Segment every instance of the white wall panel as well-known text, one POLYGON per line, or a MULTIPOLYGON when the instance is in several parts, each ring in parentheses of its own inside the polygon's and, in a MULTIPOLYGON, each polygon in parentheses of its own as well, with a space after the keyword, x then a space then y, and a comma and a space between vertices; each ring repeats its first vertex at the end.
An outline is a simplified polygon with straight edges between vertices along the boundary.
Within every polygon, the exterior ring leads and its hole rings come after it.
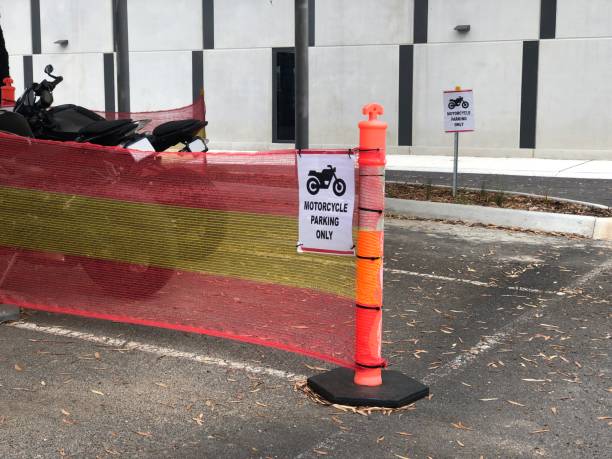
POLYGON ((450 42, 537 39, 539 35, 540 15, 540 1, 528 0, 429 0, 428 42, 450 42), (459 25, 470 24, 471 30, 467 33, 459 33, 453 29, 459 25))
POLYGON ((13 56, 9 56, 10 76, 14 79, 13 85, 16 89, 16 98, 18 98, 23 94, 24 88, 24 83, 23 60, 23 56, 13 56))
POLYGON ((215 31, 215 48, 246 48, 269 47, 291 47, 294 43, 294 0, 224 0, 215 2, 214 9, 215 31))
POLYGON ((128 12, 129 46, 131 51, 154 51, 203 49, 202 12, 202 0, 128 0, 128 12))
POLYGON ((309 132, 311 145, 335 145, 358 146, 358 122, 364 118, 361 112, 362 107, 371 102, 381 103, 385 110, 384 120, 389 124, 387 139, 389 144, 397 144, 397 132, 399 69, 399 46, 360 46, 358 47, 332 47, 310 48, 310 100, 309 104, 310 118, 309 132))
POLYGON ((504 42, 498 43, 443 44, 415 45, 414 61, 413 144, 417 146, 440 147, 450 147, 453 142, 452 134, 444 134, 443 115, 443 91, 451 89, 458 85, 465 89, 474 89, 475 107, 476 131, 461 135, 461 146, 481 148, 518 148, 520 129, 520 109, 522 70, 522 42, 504 42))
POLYGON ((540 45, 540 83, 538 89, 537 148, 548 149, 612 149, 612 93, 608 90, 612 77, 612 39, 584 39, 582 40, 568 40, 542 41, 540 45))
POLYGON ((411 43, 413 39, 413 22, 414 0, 324 0, 316 2, 315 42, 317 46, 361 45, 372 44, 398 44, 411 43))
POLYGON ((55 104, 72 103, 92 109, 104 109, 105 98, 104 93, 104 81, 103 54, 93 53, 83 54, 45 54, 33 56, 33 80, 38 82, 47 77, 43 71, 47 64, 53 65, 55 69, 54 74, 64 76, 64 81, 57 86, 54 92, 55 104))
POLYGON ((270 49, 255 49, 251 50, 205 50, 204 80, 207 109, 207 118, 210 123, 207 132, 212 142, 221 142, 249 143, 253 145, 257 143, 270 143, 272 136, 272 57, 270 49))
POLYGON ((130 79, 131 111, 144 111, 170 109, 184 106, 192 103, 192 51, 166 51, 164 52, 130 52, 130 79))
POLYGON ((41 26, 41 43, 42 53, 69 53, 92 52, 113 52, 113 28, 112 5, 111 0, 97 0, 93 1, 73 0, 40 0, 41 26), (64 39, 69 40, 68 47, 63 47, 53 42, 64 39))
POLYGON ((612 1, 608 0, 557 0, 557 22, 556 35, 558 38, 579 37, 612 37, 612 1))
POLYGON ((32 53, 30 0, 0 0, 0 24, 2 28, 8 53, 16 55, 21 54, 30 54, 32 53))

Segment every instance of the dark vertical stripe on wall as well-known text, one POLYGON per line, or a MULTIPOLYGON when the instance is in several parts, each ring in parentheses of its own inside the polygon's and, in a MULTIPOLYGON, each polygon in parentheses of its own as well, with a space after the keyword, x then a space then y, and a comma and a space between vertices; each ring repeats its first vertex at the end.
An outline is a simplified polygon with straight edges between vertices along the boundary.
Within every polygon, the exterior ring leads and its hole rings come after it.
POLYGON ((117 60, 117 99, 119 112, 130 112, 130 85, 129 44, 128 11, 127 0, 113 0, 114 37, 117 60))
POLYGON ((272 66, 271 70, 272 78, 272 142, 274 143, 278 139, 277 118, 277 93, 278 79, 276 73, 277 61, 279 49, 277 48, 272 48, 272 66))
POLYGON ((202 93, 204 86, 204 77, 203 73, 204 73, 203 51, 192 51, 192 85, 193 99, 194 101, 198 99, 202 93))
POLYGON ((214 0, 203 0, 202 4, 203 20, 203 49, 214 49, 214 37, 215 33, 214 28, 214 0))
POLYGON ((24 88, 27 88, 31 86, 33 82, 33 59, 31 55, 23 56, 24 80, 24 88))
POLYGON ((536 143, 537 102, 538 90, 538 73, 539 51, 539 41, 524 41, 523 46, 522 74, 521 109, 520 138, 520 148, 536 148, 536 143))
POLYGON ((31 23, 32 45, 32 50, 33 54, 41 54, 41 33, 40 10, 40 0, 31 0, 31 23))
POLYGON ((316 0, 309 0, 308 4, 309 14, 309 19, 308 17, 309 23, 309 46, 314 48, 315 44, 315 16, 316 0))
POLYGON ((414 43, 427 43, 428 35, 428 0, 414 0, 414 23, 413 27, 414 39, 414 43))
POLYGON ((413 85, 414 63, 414 45, 400 45, 399 50, 399 94, 398 135, 398 145, 403 146, 412 146, 413 107, 413 85))
POLYGON ((105 102, 105 112, 116 112, 115 101, 115 70, 114 53, 104 53, 104 80, 105 102))
POLYGON ((557 0, 541 0, 540 39, 554 39, 556 35, 556 28, 557 6, 557 0))

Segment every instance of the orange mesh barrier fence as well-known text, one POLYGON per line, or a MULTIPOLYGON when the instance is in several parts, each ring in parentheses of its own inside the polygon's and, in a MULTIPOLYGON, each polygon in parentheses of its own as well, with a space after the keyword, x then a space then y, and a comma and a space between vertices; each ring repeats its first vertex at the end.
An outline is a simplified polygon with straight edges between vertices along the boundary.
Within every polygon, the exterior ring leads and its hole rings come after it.
POLYGON ((101 116, 108 120, 123 119, 143 120, 147 118, 151 122, 146 126, 146 130, 152 130, 156 127, 166 122, 194 118, 205 122, 206 110, 204 96, 201 96, 195 100, 193 104, 178 108, 165 110, 142 112, 115 112, 95 111, 101 116))
POLYGON ((248 153, 157 153, 137 162, 128 150, 65 142, 40 141, 0 133, 0 217, 4 225, 0 233, 0 301, 28 308, 213 335, 287 350, 352 367, 355 347, 355 258, 297 253, 298 217, 298 189, 295 151, 248 153))

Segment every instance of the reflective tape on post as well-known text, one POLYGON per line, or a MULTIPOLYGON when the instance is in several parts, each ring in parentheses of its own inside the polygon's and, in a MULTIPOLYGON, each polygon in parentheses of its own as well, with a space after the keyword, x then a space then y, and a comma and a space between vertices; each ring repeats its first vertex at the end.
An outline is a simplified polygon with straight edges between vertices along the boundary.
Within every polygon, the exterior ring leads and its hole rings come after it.
POLYGON ((360 178, 359 201, 359 223, 357 241, 356 286, 356 329, 355 352, 355 371, 354 380, 355 384, 365 386, 378 386, 382 384, 382 368, 387 365, 381 355, 382 331, 383 277, 384 229, 384 174, 386 146, 386 135, 387 123, 376 118, 384 113, 383 107, 377 104, 368 104, 363 109, 363 114, 368 116, 368 120, 359 122, 360 136, 359 154, 360 178))

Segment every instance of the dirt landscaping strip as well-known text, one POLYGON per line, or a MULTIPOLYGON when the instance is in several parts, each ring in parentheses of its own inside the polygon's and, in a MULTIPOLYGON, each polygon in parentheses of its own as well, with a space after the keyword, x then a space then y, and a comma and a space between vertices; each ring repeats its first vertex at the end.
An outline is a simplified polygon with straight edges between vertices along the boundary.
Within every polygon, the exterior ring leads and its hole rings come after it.
POLYGON ((427 201, 453 204, 474 205, 488 207, 564 214, 588 216, 603 218, 612 217, 612 209, 604 206, 561 199, 552 197, 521 194, 500 191, 464 189, 459 189, 456 197, 453 197, 450 187, 435 186, 428 184, 424 185, 394 182, 387 182, 386 187, 386 197, 420 201, 427 201))

